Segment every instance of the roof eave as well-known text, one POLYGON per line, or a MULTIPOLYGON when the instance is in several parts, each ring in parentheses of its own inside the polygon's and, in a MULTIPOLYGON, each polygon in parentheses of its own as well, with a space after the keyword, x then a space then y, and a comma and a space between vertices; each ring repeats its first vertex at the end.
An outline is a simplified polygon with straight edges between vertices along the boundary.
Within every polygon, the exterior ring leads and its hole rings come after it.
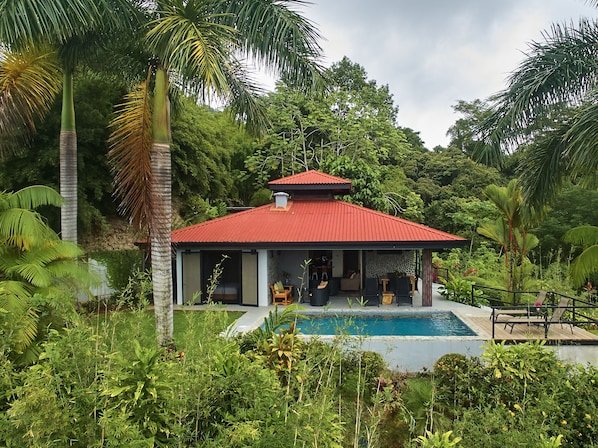
POLYGON ((236 242, 211 242, 207 243, 187 242, 173 243, 174 246, 188 248, 207 249, 222 248, 255 250, 260 249, 300 249, 308 247, 333 249, 374 250, 416 250, 420 249, 439 250, 464 247, 469 244, 469 240, 446 240, 444 241, 424 241, 380 242, 328 242, 324 241, 318 242, 250 242, 246 243, 236 242))

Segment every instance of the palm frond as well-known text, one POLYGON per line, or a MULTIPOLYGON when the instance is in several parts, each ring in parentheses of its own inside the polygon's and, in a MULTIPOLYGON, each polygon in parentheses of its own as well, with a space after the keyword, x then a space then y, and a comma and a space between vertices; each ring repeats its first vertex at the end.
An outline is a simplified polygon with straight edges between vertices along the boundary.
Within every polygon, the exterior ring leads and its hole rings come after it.
POLYGON ((571 229, 566 232, 563 236, 563 241, 567 243, 586 246, 593 245, 598 245, 598 226, 593 226, 588 225, 584 226, 579 226, 571 229))
POLYGON ((78 263, 74 262, 75 258, 82 255, 82 250, 74 244, 60 240, 50 240, 23 253, 6 272, 10 275, 17 275, 21 280, 39 288, 44 288, 49 286, 58 279, 62 277, 70 277, 72 273, 78 272, 78 263))
POLYGON ((558 127, 540 136, 524 150, 519 169, 519 174, 522 196, 524 203, 532 207, 538 207, 542 204, 549 204, 557 193, 566 178, 570 173, 566 156, 567 136, 570 124, 565 123, 558 127))
POLYGON ((321 50, 319 42, 321 37, 314 24, 298 13, 297 9, 309 3, 301 0, 255 0, 250 2, 239 0, 220 2, 217 10, 223 13, 217 19, 239 31, 237 43, 239 49, 266 69, 283 76, 290 84, 313 87, 319 86, 324 71, 318 60, 321 50))
POLYGON ((41 215, 33 211, 24 209, 10 209, 0 213, 0 242, 12 246, 19 248, 21 250, 28 250, 42 240, 46 239, 59 238, 50 228, 48 228, 41 215))
POLYGON ((51 206, 60 207, 64 202, 64 200, 58 192, 50 187, 41 185, 33 185, 19 190, 8 195, 8 207, 12 208, 35 209, 41 206, 51 206))
POLYGON ((35 310, 30 304, 31 292, 22 282, 12 281, 0 281, 0 309, 5 309, 9 314, 10 322, 4 330, 4 336, 14 345, 17 352, 21 352, 30 345, 37 335, 38 331, 37 323, 38 321, 38 316, 35 310))
POLYGON ((521 200, 521 194, 516 180, 512 180, 506 187, 499 186, 492 184, 487 186, 484 190, 484 195, 493 202, 502 213, 503 213, 507 220, 511 221, 515 225, 513 221, 518 219, 520 212, 521 200))
POLYGON ((526 233, 522 234, 519 230, 514 231, 514 235, 516 242, 518 248, 524 249, 524 252, 527 253, 539 245, 539 240, 537 236, 530 233, 526 233))
POLYGON ((123 26, 132 25, 138 13, 137 3, 124 0, 29 0, 25 1, 0 1, 0 41, 13 45, 28 40, 59 42, 63 42, 75 36, 81 36, 93 31, 112 29, 123 26))
POLYGON ((51 51, 46 47, 36 47, 28 46, 18 51, 0 54, 0 155, 9 150, 13 150, 21 143, 26 142, 28 138, 35 130, 36 121, 45 115, 50 108, 61 87, 61 75, 55 52, 51 51))
POLYGON ((269 123, 266 109, 261 101, 260 102, 256 94, 260 92, 260 88, 248 82, 248 78, 243 74, 241 65, 229 65, 226 71, 227 83, 230 90, 230 98, 228 102, 231 111, 238 120, 245 124, 248 130, 255 135, 260 135, 266 128, 269 123))
POLYGON ((15 329, 11 339, 14 340, 17 353, 22 353, 30 346, 37 336, 38 332, 38 327, 37 323, 39 318, 37 311, 33 308, 29 307, 22 314, 12 314, 11 317, 18 325, 15 329))
POLYGON ((145 81, 137 86, 133 91, 126 96, 122 105, 118 108, 116 118, 109 124, 112 130, 109 140, 111 149, 108 154, 115 181, 115 195, 122 199, 118 210, 130 217, 134 224, 141 226, 146 224, 152 213, 152 203, 151 186, 155 180, 151 170, 150 155, 152 140, 151 108, 149 90, 149 82, 145 81))
POLYGON ((504 92, 502 103, 511 105, 511 122, 514 127, 521 129, 529 126, 539 117, 548 116, 553 105, 564 104, 578 105, 588 91, 596 85, 596 76, 598 65, 598 49, 596 45, 598 38, 598 27, 597 22, 581 19, 577 28, 565 25, 554 24, 550 32, 544 32, 544 42, 533 42, 526 58, 508 80, 508 90, 504 92))
POLYGON ((49 272, 45 268, 44 263, 37 262, 35 259, 34 262, 21 262, 8 271, 8 274, 17 275, 24 281, 32 285, 37 288, 42 288, 51 285, 52 277, 49 272))
POLYGON ((598 272, 598 245, 592 245, 586 249, 578 256, 573 260, 570 266, 569 273, 574 286, 578 287, 584 284, 590 276, 592 274, 598 272))
POLYGON ((509 244, 509 236, 508 227, 503 218, 501 218, 495 221, 483 224, 477 228, 477 233, 490 239, 500 244, 503 248, 507 248, 509 244))
POLYGON ((55 190, 45 186, 30 186, 13 193, 0 192, 0 241, 5 244, 18 250, 27 250, 44 240, 57 240, 58 236, 47 225, 41 215, 33 210, 38 207, 47 205, 60 206, 63 202, 62 198, 55 190))
POLYGON ((598 25, 596 21, 581 19, 578 26, 554 24, 550 30, 543 33, 544 41, 531 43, 525 59, 509 78, 507 88, 490 98, 494 105, 493 112, 479 127, 480 137, 496 152, 498 143, 503 146, 517 144, 539 130, 551 126, 550 117, 563 108, 580 105, 586 94, 596 86, 598 70, 598 48, 595 44, 598 40, 598 25))
POLYGON ((32 295, 32 290, 31 286, 16 280, 4 280, 0 282, 0 307, 10 312, 19 313, 24 312, 29 306, 27 301, 32 295))
POLYGON ((225 75, 222 69, 233 57, 229 43, 234 41, 234 30, 230 27, 217 22, 212 7, 214 3, 194 0, 185 4, 174 2, 162 6, 157 19, 150 23, 150 28, 146 37, 148 47, 155 52, 166 67, 180 74, 186 79, 196 79, 205 91, 214 90, 220 94, 229 92, 225 75))
POLYGON ((65 284, 72 284, 77 287, 77 290, 90 287, 92 285, 99 285, 100 281, 97 277, 90 273, 87 267, 84 263, 74 263, 72 259, 65 258, 61 259, 57 259, 45 267, 55 280, 55 285, 63 286, 65 284))
POLYGON ((583 184, 590 186, 594 184, 598 170, 598 157, 596 157, 598 146, 598 90, 594 90, 587 98, 583 105, 576 109, 571 121, 571 125, 564 138, 567 143, 567 148, 563 151, 568 160, 568 169, 571 173, 579 178, 583 184))

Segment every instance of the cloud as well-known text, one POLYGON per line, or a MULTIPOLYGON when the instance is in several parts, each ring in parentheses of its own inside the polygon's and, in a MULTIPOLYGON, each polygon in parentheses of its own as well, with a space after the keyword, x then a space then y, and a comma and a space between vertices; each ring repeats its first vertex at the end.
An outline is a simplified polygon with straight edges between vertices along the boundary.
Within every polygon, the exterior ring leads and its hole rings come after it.
POLYGON ((427 147, 449 144, 445 132, 459 117, 453 113, 451 106, 462 100, 484 99, 505 87, 506 78, 522 59, 530 41, 540 40, 542 30, 548 29, 553 22, 577 22, 580 16, 593 17, 598 11, 581 0, 505 0, 498 2, 487 0, 447 0, 317 0, 301 8, 301 13, 316 24, 325 39, 322 44, 325 55, 324 65, 328 66, 345 56, 364 67, 370 79, 376 80, 379 85, 387 84, 399 109, 399 125, 418 130, 427 147))

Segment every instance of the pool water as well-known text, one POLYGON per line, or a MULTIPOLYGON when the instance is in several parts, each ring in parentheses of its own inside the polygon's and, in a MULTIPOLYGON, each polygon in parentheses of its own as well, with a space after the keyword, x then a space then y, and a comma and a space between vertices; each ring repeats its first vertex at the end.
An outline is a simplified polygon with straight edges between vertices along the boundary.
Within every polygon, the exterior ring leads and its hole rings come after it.
POLYGON ((302 334, 311 335, 335 335, 339 334, 348 335, 373 336, 477 336, 472 330, 451 312, 436 312, 432 313, 417 313, 397 315, 387 314, 351 314, 317 315, 303 316, 298 319, 297 326, 302 334))

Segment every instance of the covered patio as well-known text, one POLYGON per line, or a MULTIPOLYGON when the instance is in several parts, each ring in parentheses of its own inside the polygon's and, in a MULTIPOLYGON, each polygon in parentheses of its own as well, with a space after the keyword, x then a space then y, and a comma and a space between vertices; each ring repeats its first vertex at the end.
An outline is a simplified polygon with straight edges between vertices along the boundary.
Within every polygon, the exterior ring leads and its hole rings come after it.
MULTIPOLYGON (((310 288, 310 281, 327 281, 343 292, 362 292, 369 279, 378 279, 394 274, 422 280, 418 287, 423 308, 432 306, 432 251, 446 248, 461 247, 469 243, 466 239, 416 223, 340 200, 335 197, 350 194, 351 181, 316 171, 307 171, 268 183, 276 202, 171 232, 172 242, 176 253, 175 266, 176 303, 180 304, 207 300, 225 303, 265 307, 272 303, 271 286, 283 282, 293 289, 295 299, 299 300, 304 290, 310 288), (213 270, 218 266, 222 259, 222 274, 210 296, 206 295, 213 270)), ((329 295, 336 294, 336 288, 329 295)))

